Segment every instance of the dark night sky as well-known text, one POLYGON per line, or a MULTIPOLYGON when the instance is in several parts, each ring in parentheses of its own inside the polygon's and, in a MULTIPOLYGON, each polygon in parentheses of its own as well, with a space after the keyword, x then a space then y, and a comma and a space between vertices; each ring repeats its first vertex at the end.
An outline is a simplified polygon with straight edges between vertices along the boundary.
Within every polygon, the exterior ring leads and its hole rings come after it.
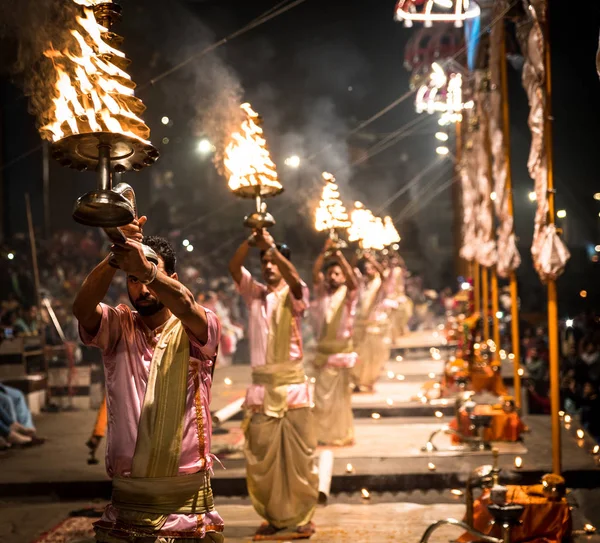
MULTIPOLYGON (((347 164, 343 134, 408 90, 408 74, 403 67, 404 45, 411 32, 393 20, 394 0, 379 1, 351 0, 347 2, 310 0, 219 49, 217 53, 138 93, 149 109, 143 117, 153 130, 152 139, 163 153, 155 171, 173 170, 176 182, 221 199, 228 195, 209 162, 194 156, 193 146, 204 130, 199 109, 211 107, 210 94, 226 80, 238 82, 243 94, 265 118, 265 126, 282 178, 286 177, 281 159, 299 148, 306 154, 323 146, 328 137, 336 143, 331 153, 317 157, 311 167, 319 171, 347 164), (172 126, 163 126, 159 119, 165 114, 173 120, 172 126), (159 144, 164 137, 171 139, 168 145, 159 144)), ((600 243, 599 203, 591 198, 600 188, 598 180, 597 124, 600 120, 600 84, 595 69, 600 13, 596 0, 578 1, 576 10, 566 8, 571 2, 551 0, 557 200, 559 206, 568 209, 566 236, 575 253, 585 245, 600 243)), ((201 50, 203 45, 234 31, 278 2, 274 0, 210 0, 170 2, 123 0, 124 20, 115 30, 126 38, 124 49, 133 62, 130 71, 139 85, 164 71, 190 52, 201 50)), ((23 230, 22 190, 41 195, 41 151, 10 166, 12 160, 39 144, 33 118, 26 114, 26 102, 5 79, 2 86, 4 143, 4 177, 12 231, 23 230)), ((422 135, 406 140, 338 180, 356 197, 361 197, 374 208, 434 158, 432 135, 422 135)), ((514 181, 518 232, 525 253, 532 235, 533 207, 526 198, 531 186, 526 167, 529 140, 526 99, 516 70, 510 73, 514 181)), ((73 197, 94 185, 93 177, 66 171, 52 164, 53 226, 68 225, 73 197)), ((416 117, 412 98, 370 126, 363 138, 389 133, 416 117)), ((287 175, 284 184, 313 198, 310 179, 287 175)), ((150 172, 143 172, 133 182, 142 202, 149 201, 150 172)), ((206 208, 194 208, 197 216, 216 205, 212 198, 204 199, 206 208)), ((578 292, 582 280, 579 273, 571 283, 578 292)), ((41 213, 41 198, 34 198, 35 210, 41 213)), ((438 228, 448 230, 450 224, 439 224, 438 228)), ((449 190, 439 197, 450 199, 449 190)), ((365 144, 360 137, 352 145, 365 144)))

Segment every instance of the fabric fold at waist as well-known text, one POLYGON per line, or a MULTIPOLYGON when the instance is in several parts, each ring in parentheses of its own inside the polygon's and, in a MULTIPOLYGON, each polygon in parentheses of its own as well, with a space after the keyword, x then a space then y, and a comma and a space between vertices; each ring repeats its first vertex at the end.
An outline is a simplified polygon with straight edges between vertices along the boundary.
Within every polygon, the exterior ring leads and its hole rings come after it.
POLYGON ((253 368, 252 375, 252 383, 255 385, 261 385, 271 387, 276 387, 294 384, 301 384, 305 382, 306 378, 303 363, 292 363, 270 364, 253 368))
POLYGON ((117 509, 129 511, 143 512, 162 515, 177 514, 204 514, 214 510, 214 500, 208 472, 203 471, 198 473, 173 477, 140 478, 124 477, 114 477, 112 483, 112 503, 117 509))

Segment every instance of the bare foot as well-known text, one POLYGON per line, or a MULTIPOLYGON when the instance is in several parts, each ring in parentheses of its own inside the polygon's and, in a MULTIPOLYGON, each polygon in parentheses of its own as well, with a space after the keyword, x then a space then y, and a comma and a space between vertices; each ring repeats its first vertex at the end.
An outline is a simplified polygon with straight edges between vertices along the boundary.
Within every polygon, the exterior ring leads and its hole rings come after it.
POLYGON ((28 428, 17 422, 14 422, 9 429, 17 432, 20 434, 31 437, 35 435, 36 431, 34 428, 28 428))
POLYGON ((314 523, 310 522, 302 526, 297 527, 296 530, 297 533, 309 537, 313 535, 316 531, 316 527, 314 523))
POLYGON ((11 447, 11 445, 5 438, 1 437, 0 438, 0 451, 3 450, 5 450, 11 447))
POLYGON ((18 445, 20 446, 29 444, 32 440, 32 438, 28 436, 25 436, 13 430, 11 430, 7 438, 8 442, 13 445, 18 445))

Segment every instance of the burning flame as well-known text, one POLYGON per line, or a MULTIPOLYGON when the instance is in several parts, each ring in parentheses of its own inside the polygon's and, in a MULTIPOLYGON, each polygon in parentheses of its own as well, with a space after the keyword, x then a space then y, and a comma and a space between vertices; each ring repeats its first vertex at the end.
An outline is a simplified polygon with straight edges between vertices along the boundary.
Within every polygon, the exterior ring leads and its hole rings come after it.
POLYGON ((251 107, 250 103, 245 103, 240 106, 247 116, 242 123, 240 132, 233 133, 230 141, 225 150, 224 164, 230 175, 228 186, 233 192, 242 187, 254 186, 265 187, 281 191, 282 186, 278 180, 275 164, 271 160, 263 134, 263 130, 259 125, 259 116, 251 107))
POLYGON ((139 116, 145 109, 141 101, 134 96, 135 85, 128 74, 119 66, 125 64, 125 55, 107 42, 109 29, 97 23, 92 7, 98 2, 82 0, 72 0, 77 4, 82 6, 84 16, 76 16, 76 25, 70 32, 74 39, 73 44, 62 51, 55 50, 52 46, 44 52, 45 56, 52 60, 56 75, 55 89, 56 93, 52 100, 52 105, 46 116, 51 120, 41 130, 43 136, 55 141, 74 134, 97 132, 109 132, 118 133, 147 142, 150 131, 139 116))
POLYGON ((351 223, 348 229, 348 237, 349 241, 358 241, 362 249, 383 250, 386 244, 386 233, 383 221, 380 217, 375 217, 371 211, 365 208, 361 202, 355 202, 355 208, 351 214, 351 223))
POLYGON ((348 238, 350 242, 360 241, 364 238, 366 227, 372 216, 372 213, 367 209, 366 209, 362 203, 357 201, 354 205, 354 209, 351 213, 351 223, 348 229, 348 238))
POLYGON ((385 245, 387 246, 392 245, 401 241, 401 238, 390 216, 386 216, 383 221, 385 236, 385 245))
POLYGON ((334 176, 327 172, 323 172, 322 176, 326 183, 323 189, 321 199, 315 213, 315 227, 317 231, 328 231, 338 228, 347 228, 351 225, 346 210, 340 198, 340 194, 334 176))

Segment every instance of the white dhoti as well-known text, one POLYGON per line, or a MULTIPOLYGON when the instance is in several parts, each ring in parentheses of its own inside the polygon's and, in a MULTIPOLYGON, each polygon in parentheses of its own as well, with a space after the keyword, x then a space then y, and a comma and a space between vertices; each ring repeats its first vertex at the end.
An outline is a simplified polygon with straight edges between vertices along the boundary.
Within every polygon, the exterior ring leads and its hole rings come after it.
POLYGON ((270 524, 278 528, 302 526, 310 522, 316 508, 318 496, 318 475, 313 456, 316 447, 313 414, 310 408, 289 409, 281 418, 267 416, 256 412, 246 421, 245 434, 245 450, 248 491, 255 510, 270 524))

